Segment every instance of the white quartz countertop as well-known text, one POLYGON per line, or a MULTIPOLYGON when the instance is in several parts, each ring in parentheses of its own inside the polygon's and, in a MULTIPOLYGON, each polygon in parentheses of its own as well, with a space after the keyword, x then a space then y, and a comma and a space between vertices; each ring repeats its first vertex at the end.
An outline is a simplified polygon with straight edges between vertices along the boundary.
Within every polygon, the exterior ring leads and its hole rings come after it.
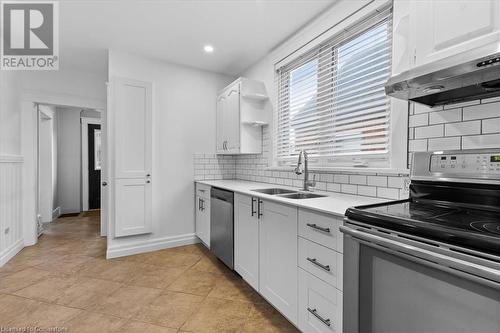
POLYGON ((300 189, 287 186, 239 180, 205 180, 201 181, 196 181, 196 183, 204 184, 251 196, 274 201, 299 207, 339 216, 344 216, 346 209, 353 206, 365 205, 386 202, 390 200, 385 199, 330 192, 314 191, 314 193, 325 195, 326 197, 302 199, 290 199, 275 195, 272 195, 251 191, 256 189, 277 188, 289 189, 297 191, 300 189))

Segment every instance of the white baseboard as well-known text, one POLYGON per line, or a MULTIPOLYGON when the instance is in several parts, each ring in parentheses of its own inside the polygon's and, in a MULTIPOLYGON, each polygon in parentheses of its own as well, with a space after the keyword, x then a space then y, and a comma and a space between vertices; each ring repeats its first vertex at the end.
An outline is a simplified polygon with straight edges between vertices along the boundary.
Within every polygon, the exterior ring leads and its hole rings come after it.
POLYGON ((106 255, 107 259, 115 258, 119 257, 148 252, 164 249, 186 245, 194 244, 199 242, 199 239, 194 234, 187 234, 176 236, 167 237, 147 240, 133 243, 129 244, 119 245, 108 247, 106 255))
POLYGON ((59 207, 57 207, 53 210, 52 214, 52 218, 53 220, 58 219, 61 214, 61 208, 59 207))
POLYGON ((24 240, 20 239, 9 247, 0 253, 0 268, 4 265, 11 259, 20 251, 24 248, 24 240))

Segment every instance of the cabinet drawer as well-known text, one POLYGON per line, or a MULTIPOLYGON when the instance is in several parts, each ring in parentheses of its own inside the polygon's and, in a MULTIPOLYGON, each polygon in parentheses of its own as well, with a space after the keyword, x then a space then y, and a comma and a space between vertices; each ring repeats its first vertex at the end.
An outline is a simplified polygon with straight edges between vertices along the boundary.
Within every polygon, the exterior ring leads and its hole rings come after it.
POLYGON ((302 332, 314 332, 323 333, 342 332, 342 292, 307 272, 299 268, 299 309, 298 313, 299 319, 299 327, 302 332))
POLYGON ((211 186, 203 184, 197 183, 196 182, 195 190, 197 195, 203 198, 208 199, 210 198, 210 192, 211 186))
POLYGON ((342 290, 342 270, 343 258, 342 254, 303 238, 299 237, 299 256, 298 260, 299 266, 303 269, 319 278, 340 290, 342 290))
POLYGON ((323 214, 306 210, 299 209, 299 235, 304 238, 308 239, 341 253, 343 252, 343 240, 342 235, 339 230, 339 228, 342 224, 342 219, 327 214, 323 214))

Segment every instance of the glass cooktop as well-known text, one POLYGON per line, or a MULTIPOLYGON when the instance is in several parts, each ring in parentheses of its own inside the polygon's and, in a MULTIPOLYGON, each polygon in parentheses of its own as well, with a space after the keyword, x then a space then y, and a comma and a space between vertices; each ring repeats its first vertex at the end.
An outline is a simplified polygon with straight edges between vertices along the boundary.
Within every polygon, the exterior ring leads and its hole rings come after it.
POLYGON ((436 204, 419 202, 408 200, 408 201, 357 207, 348 209, 346 216, 354 220, 398 231, 472 248, 483 251, 500 254, 500 212, 447 206, 440 206, 436 204))

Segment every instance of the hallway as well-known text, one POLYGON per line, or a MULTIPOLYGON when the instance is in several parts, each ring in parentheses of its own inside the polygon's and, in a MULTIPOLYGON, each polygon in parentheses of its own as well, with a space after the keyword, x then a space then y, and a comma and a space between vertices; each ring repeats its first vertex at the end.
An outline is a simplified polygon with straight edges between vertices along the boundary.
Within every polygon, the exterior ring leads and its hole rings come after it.
POLYGON ((191 245, 105 261, 106 239, 99 235, 99 215, 94 212, 86 212, 77 216, 60 218, 49 227, 40 238, 38 244, 24 249, 6 265, 0 269, 0 328, 14 328, 37 327, 62 332, 154 332, 163 333, 186 332, 296 332, 296 329, 243 281, 213 258, 202 245, 191 245))

